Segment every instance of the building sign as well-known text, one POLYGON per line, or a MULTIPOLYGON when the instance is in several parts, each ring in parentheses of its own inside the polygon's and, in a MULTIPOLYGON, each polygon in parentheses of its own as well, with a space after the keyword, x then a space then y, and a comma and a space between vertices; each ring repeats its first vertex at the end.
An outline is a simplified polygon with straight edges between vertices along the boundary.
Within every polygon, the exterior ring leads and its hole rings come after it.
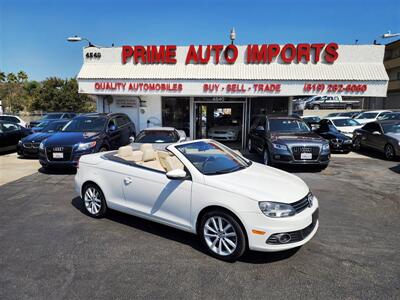
MULTIPOLYGON (((305 94, 314 95, 319 94, 328 95, 337 95, 362 96, 368 92, 369 85, 364 82, 358 82, 350 83, 346 82, 300 81, 265 81, 261 82, 249 81, 218 81, 214 82, 202 81, 193 82, 187 81, 137 81, 128 80, 124 81, 106 81, 86 82, 83 86, 92 93, 99 94, 111 94, 144 95, 148 94, 171 95, 195 95, 212 96, 216 97, 221 96, 261 96, 296 95, 305 94)), ((126 103, 120 105, 131 105, 126 103)))
MULTIPOLYGON (((270 44, 256 45, 258 44, 247 45, 245 53, 245 63, 250 64, 267 64, 279 59, 285 64, 304 62, 318 63, 321 61, 331 64, 335 62, 338 58, 338 44, 334 43, 316 43, 312 44, 306 43, 302 43, 297 45, 292 44, 288 44, 281 46, 277 44, 270 44)), ((122 46, 121 60, 123 65, 129 62, 136 64, 177 64, 176 54, 177 45, 144 46, 140 45, 130 46, 122 46)), ((210 64, 208 63, 220 64, 222 55, 226 64, 233 64, 237 61, 239 54, 238 49, 236 45, 231 44, 226 46, 222 45, 198 45, 200 46, 190 45, 186 54, 185 64, 210 64)))

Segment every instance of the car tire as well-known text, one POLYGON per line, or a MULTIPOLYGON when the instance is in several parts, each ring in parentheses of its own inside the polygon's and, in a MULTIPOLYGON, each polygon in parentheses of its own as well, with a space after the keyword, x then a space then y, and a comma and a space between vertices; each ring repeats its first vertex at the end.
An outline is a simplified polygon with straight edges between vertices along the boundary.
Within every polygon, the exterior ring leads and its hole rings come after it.
POLYGON ((102 146, 99 150, 99 152, 103 152, 108 151, 106 147, 104 146, 102 146))
POLYGON ((344 108, 347 110, 351 110, 352 109, 352 105, 348 105, 344 108))
POLYGON ((360 137, 356 137, 353 142, 353 145, 352 146, 354 151, 360 151, 362 147, 361 143, 361 139, 360 137))
POLYGON ((248 152, 250 153, 254 153, 255 151, 254 152, 254 147, 253 147, 251 138, 249 138, 247 146, 248 146, 248 152))
POLYGON ((199 235, 202 243, 207 252, 212 256, 223 261, 234 262, 243 255, 246 249, 246 239, 245 232, 239 221, 228 212, 216 209, 209 212, 205 213, 201 220, 199 228, 199 235))
POLYGON ((394 159, 395 155, 395 151, 393 146, 390 144, 386 144, 384 149, 384 153, 385 157, 387 160, 391 160, 394 159))
POLYGON ((269 151, 266 147, 263 152, 263 162, 265 165, 272 166, 272 164, 269 151))
POLYGON ((89 183, 84 186, 82 193, 82 197, 84 209, 86 213, 90 216, 94 218, 100 218, 105 216, 107 209, 106 201, 103 193, 101 189, 97 185, 93 183, 89 183))
POLYGON ((313 110, 319 110, 320 108, 320 106, 318 105, 314 105, 313 108, 313 110))

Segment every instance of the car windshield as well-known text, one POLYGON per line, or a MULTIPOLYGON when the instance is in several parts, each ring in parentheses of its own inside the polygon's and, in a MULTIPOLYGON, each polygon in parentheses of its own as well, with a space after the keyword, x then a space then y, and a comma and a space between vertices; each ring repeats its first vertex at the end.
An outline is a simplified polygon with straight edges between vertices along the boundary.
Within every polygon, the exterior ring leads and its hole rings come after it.
POLYGON ((61 131, 61 130, 64 126, 67 123, 65 122, 54 122, 50 123, 46 126, 43 128, 43 132, 52 133, 52 132, 61 131))
POLYGON ((382 126, 384 133, 400 133, 400 123, 393 123, 389 124, 382 124, 382 126))
POLYGON ((270 120, 269 121, 269 130, 272 132, 310 132, 310 128, 308 127, 304 121, 295 119, 272 119, 270 120))
POLYGON ((356 121, 352 119, 348 118, 350 119, 338 119, 332 120, 335 126, 340 127, 357 126, 361 125, 356 121))
POLYGON ((163 130, 145 130, 141 132, 140 132, 135 140, 136 143, 173 143, 178 141, 178 137, 177 136, 173 131, 163 130))
POLYGON ((372 119, 377 118, 375 117, 379 114, 378 113, 368 112, 364 112, 366 113, 362 113, 355 118, 356 119, 372 119))
POLYGON ((65 125, 65 127, 61 130, 64 132, 98 132, 104 130, 107 119, 104 117, 93 117, 88 116, 84 117, 78 117, 73 119, 65 125))
POLYGON ((391 113, 384 115, 382 118, 382 120, 400 120, 400 113, 391 113))
POLYGON ((46 119, 60 119, 63 114, 61 113, 49 113, 51 114, 47 114, 43 117, 44 121, 46 119))
POLYGON ((251 162, 246 160, 227 147, 215 141, 198 141, 187 144, 180 145, 175 147, 203 174, 208 175, 224 174, 237 171, 246 168, 251 165, 251 162))

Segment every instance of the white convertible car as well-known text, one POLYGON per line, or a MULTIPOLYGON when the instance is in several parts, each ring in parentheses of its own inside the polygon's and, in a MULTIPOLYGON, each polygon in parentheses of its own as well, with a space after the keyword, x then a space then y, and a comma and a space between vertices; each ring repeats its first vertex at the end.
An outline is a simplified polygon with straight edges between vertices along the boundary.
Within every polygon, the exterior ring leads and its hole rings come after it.
POLYGON ((247 248, 259 251, 279 251, 301 246, 309 241, 315 234, 318 228, 318 200, 310 191, 307 185, 298 177, 280 170, 250 161, 223 145, 213 140, 197 140, 169 145, 166 151, 155 151, 150 144, 142 144, 139 150, 133 151, 131 146, 124 146, 117 151, 92 154, 81 157, 75 180, 76 190, 82 197, 85 209, 90 216, 103 217, 108 209, 113 209, 197 234, 209 253, 222 260, 233 261, 239 258, 247 248))

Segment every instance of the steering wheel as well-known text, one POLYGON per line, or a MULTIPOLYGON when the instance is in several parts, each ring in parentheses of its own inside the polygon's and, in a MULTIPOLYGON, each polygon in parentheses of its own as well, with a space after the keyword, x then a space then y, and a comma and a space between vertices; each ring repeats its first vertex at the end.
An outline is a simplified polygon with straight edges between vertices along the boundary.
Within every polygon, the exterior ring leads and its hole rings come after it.
POLYGON ((215 157, 213 156, 208 156, 204 162, 202 163, 201 168, 204 172, 204 170, 206 165, 210 162, 215 161, 215 157))

